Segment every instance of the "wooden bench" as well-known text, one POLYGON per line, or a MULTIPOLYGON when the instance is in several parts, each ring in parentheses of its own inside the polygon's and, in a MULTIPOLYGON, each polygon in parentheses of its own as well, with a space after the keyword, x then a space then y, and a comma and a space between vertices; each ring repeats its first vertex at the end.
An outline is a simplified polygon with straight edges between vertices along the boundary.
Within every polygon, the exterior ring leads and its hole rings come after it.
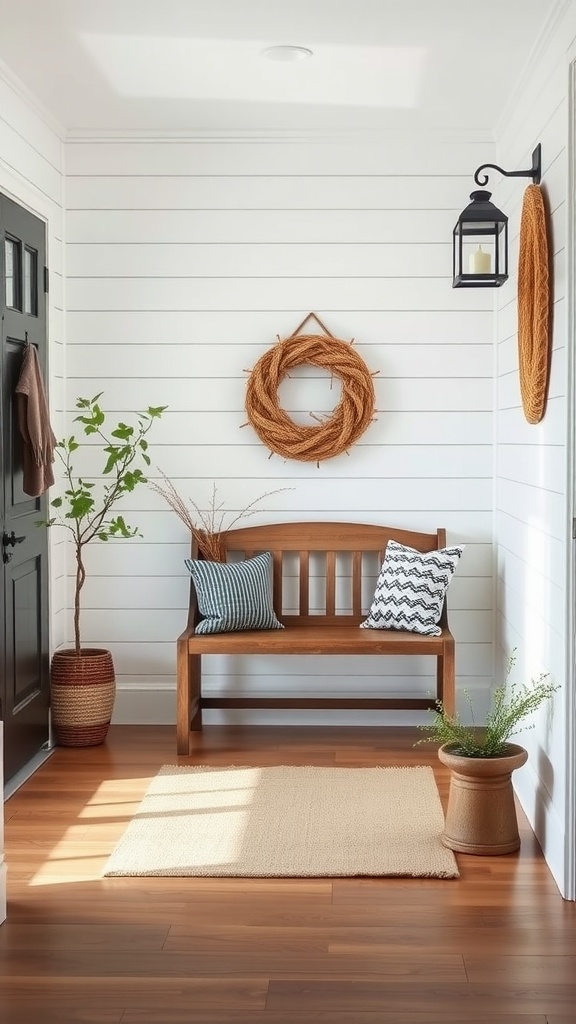
MULTIPOLYGON (((183 755, 191 753, 191 732, 201 730, 203 708, 283 708, 395 709, 432 709, 439 698, 450 713, 454 712, 455 694, 454 640, 448 627, 446 601, 442 611, 440 636, 427 636, 408 631, 360 629, 359 625, 366 617, 387 543, 391 539, 425 553, 445 546, 445 529, 429 534, 372 525, 332 522, 308 522, 276 524, 235 529, 221 535, 228 558, 247 558, 266 550, 273 554, 273 608, 286 629, 196 635, 195 627, 199 620, 195 590, 191 581, 188 627, 177 640, 177 752, 183 755), (427 698, 376 698, 208 697, 202 694, 201 658, 203 654, 257 655, 431 655, 437 659, 435 696, 427 698), (318 559, 322 561, 322 574, 325 578, 324 609, 311 608, 310 592, 317 585, 318 559), (349 589, 344 611, 340 611, 342 585, 347 582, 349 589), (336 567, 348 559, 347 577, 336 567)), ((193 541, 191 558, 200 557, 193 541)))

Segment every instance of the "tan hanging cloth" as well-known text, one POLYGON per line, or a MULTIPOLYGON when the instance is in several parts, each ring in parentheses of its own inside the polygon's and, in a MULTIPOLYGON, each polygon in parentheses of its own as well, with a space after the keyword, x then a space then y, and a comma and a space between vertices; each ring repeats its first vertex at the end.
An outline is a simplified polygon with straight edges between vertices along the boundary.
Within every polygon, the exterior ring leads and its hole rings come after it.
POLYGON ((518 343, 520 386, 524 414, 529 423, 536 424, 543 418, 546 406, 551 348, 549 261, 546 216, 542 191, 539 185, 531 184, 525 190, 521 217, 518 274, 518 343))
POLYGON ((35 497, 42 495, 54 482, 52 466, 57 441, 50 424, 48 408, 41 372, 35 347, 31 344, 26 344, 20 375, 15 391, 17 403, 18 423, 23 440, 23 489, 26 494, 35 497))

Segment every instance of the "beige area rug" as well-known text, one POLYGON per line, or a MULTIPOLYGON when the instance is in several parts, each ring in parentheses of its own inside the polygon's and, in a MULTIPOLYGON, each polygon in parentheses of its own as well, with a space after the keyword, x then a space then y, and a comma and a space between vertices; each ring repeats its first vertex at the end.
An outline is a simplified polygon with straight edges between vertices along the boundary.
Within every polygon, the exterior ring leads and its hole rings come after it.
POLYGON ((453 878, 459 875, 454 854, 440 844, 444 818, 432 767, 364 768, 295 767, 183 767, 164 765, 153 780, 139 808, 106 865, 103 875, 277 877, 384 875, 453 878))

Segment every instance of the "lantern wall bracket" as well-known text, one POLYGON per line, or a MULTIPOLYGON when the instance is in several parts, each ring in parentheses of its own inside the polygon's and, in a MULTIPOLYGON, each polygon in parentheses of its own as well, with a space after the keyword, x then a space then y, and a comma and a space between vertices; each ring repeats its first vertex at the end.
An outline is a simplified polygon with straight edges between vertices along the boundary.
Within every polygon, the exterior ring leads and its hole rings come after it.
POLYGON ((476 171, 474 175, 474 181, 482 188, 488 185, 489 175, 485 174, 480 177, 482 171, 488 168, 493 169, 497 171, 504 176, 509 177, 531 177, 534 184, 539 185, 541 180, 541 144, 539 143, 534 150, 532 156, 532 165, 529 169, 514 171, 507 171, 495 164, 489 163, 481 165, 476 171))

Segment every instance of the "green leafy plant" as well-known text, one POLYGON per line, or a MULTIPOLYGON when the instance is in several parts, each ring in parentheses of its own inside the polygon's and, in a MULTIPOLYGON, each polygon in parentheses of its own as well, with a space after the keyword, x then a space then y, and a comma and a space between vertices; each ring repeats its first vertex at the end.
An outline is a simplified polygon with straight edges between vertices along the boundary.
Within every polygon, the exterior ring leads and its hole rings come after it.
MULTIPOLYGON (((534 728, 534 724, 525 721, 558 690, 559 686, 550 681, 549 673, 543 673, 529 685, 513 683, 508 686, 504 683, 496 688, 493 694, 490 708, 481 727, 475 724, 472 702, 468 692, 464 691, 471 711, 472 725, 464 725, 458 716, 448 715, 441 701, 437 701, 431 723, 419 727, 429 734, 417 743, 434 743, 450 746, 451 753, 472 758, 495 758, 506 754, 510 737, 521 731, 534 728)), ((507 680, 515 663, 514 651, 509 660, 506 676, 507 680)))
POLYGON ((114 538, 129 538, 141 535, 136 527, 129 526, 121 514, 112 515, 117 502, 147 480, 143 469, 150 465, 146 436, 156 419, 160 418, 167 406, 149 407, 146 411, 136 413, 137 425, 132 426, 121 421, 111 430, 106 429, 106 416, 99 403, 103 391, 92 398, 77 398, 76 408, 82 411, 73 421, 80 423, 86 436, 95 435, 101 441, 101 450, 105 460, 102 472, 103 480, 89 480, 74 470, 74 456, 81 446, 74 436, 58 441, 56 453, 62 465, 66 487, 63 496, 54 498, 50 503, 55 515, 38 523, 47 527, 58 525, 70 530, 73 538, 76 564, 74 602, 74 638, 76 655, 81 654, 80 617, 81 592, 85 582, 84 547, 95 539, 106 542, 114 538))

